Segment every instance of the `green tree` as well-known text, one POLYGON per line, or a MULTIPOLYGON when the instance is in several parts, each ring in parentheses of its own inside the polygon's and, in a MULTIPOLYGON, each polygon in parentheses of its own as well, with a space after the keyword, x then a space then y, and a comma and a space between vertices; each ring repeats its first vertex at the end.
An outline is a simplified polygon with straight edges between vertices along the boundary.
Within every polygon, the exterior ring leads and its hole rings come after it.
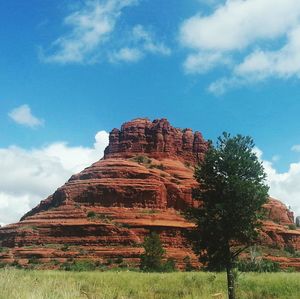
POLYGON ((141 256, 141 264, 140 266, 141 270, 149 272, 157 271, 161 271, 163 267, 162 260, 165 253, 165 251, 162 246, 160 238, 158 234, 154 232, 151 232, 149 236, 146 237, 143 243, 144 251, 144 252, 141 256))
POLYGON ((253 150, 254 144, 252 138, 239 135, 232 137, 228 133, 224 133, 218 140, 215 147, 212 142, 205 157, 195 171, 195 177, 200 186, 194 190, 193 195, 195 199, 199 200, 199 207, 191 210, 189 216, 195 220, 196 226, 192 239, 196 250, 207 269, 216 271, 226 269, 227 273, 228 291, 229 299, 234 299, 235 295, 234 272, 235 262, 239 254, 255 242, 258 236, 258 229, 260 224, 259 217, 262 206, 268 199, 268 187, 265 183, 266 175, 263 167, 253 150))

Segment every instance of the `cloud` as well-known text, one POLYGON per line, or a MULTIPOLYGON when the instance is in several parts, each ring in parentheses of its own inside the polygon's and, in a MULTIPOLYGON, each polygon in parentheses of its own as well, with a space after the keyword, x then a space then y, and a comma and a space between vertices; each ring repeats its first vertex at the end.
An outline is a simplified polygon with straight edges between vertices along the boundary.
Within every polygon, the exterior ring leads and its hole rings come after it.
POLYGON ((11 119, 18 124, 30 127, 32 128, 40 126, 44 124, 44 120, 38 118, 32 114, 31 109, 28 105, 22 105, 14 109, 8 114, 11 119))
POLYGON ((205 52, 200 52, 198 53, 189 55, 185 61, 184 64, 184 68, 187 73, 197 73, 202 74, 207 72, 211 69, 218 65, 222 65, 226 66, 231 64, 231 59, 222 53, 220 52, 211 53, 205 52))
POLYGON ((300 161, 296 162, 290 164, 287 172, 279 173, 275 168, 273 162, 275 161, 268 161, 263 159, 263 153, 260 149, 256 148, 255 152, 259 158, 263 163, 267 176, 267 181, 270 187, 270 195, 284 202, 288 206, 290 206, 295 213, 295 216, 300 216, 300 187, 299 183, 300 179, 300 161))
POLYGON ((85 63, 94 60, 100 47, 104 43, 110 38, 110 34, 114 31, 117 21, 120 17, 123 9, 130 6, 137 4, 138 0, 108 0, 104 1, 94 0, 86 0, 84 5, 78 10, 67 16, 64 20, 65 25, 71 27, 71 32, 58 38, 53 43, 49 54, 42 53, 41 57, 45 62, 68 63, 85 63))
POLYGON ((208 91, 216 96, 220 96, 224 94, 229 89, 234 88, 238 86, 248 86, 254 83, 250 79, 233 76, 231 77, 224 77, 219 79, 215 81, 210 84, 209 85, 207 89, 208 91))
POLYGON ((156 53, 164 55, 170 55, 171 51, 171 50, 162 43, 158 42, 156 42, 154 37, 152 33, 146 30, 145 29, 142 25, 137 25, 133 28, 132 33, 132 37, 133 41, 137 43, 141 42, 141 46, 144 50, 145 51, 156 54, 156 53))
POLYGON ((44 62, 66 64, 71 63, 92 64, 107 60, 112 63, 119 62, 136 62, 140 60, 148 54, 163 55, 170 55, 170 49, 160 42, 156 41, 154 34, 140 25, 136 25, 131 28, 122 28, 117 26, 124 9, 138 4, 139 0, 86 0, 81 8, 67 16, 64 20, 64 24, 71 28, 70 32, 60 37, 54 41, 48 51, 40 50, 40 59, 44 62))
POLYGON ((9 223, 17 221, 23 215, 52 193, 68 179, 71 175, 80 171, 102 157, 104 150, 108 143, 108 133, 104 131, 99 131, 95 137, 95 144, 91 147, 74 147, 70 146, 65 142, 57 142, 41 148, 29 150, 14 146, 6 148, 0 148, 0 178, 0 223, 9 223))
POLYGON ((292 76, 296 76, 299 77, 300 73, 300 25, 289 32, 286 43, 283 47, 276 51, 265 51, 260 49, 253 52, 248 56, 244 60, 244 61, 235 68, 235 74, 242 77, 246 76, 247 77, 252 76, 257 78, 263 79, 267 77, 274 76, 284 78, 288 78, 292 76))
POLYGON ((144 57, 149 53, 152 54, 156 54, 163 55, 167 56, 171 54, 171 50, 164 43, 156 41, 156 38, 153 33, 147 30, 141 25, 135 25, 131 31, 125 43, 126 46, 117 51, 113 51, 109 56, 110 61, 114 63, 115 62, 136 62, 140 60, 144 57))
POLYGON ((278 77, 284 79, 294 76, 299 77, 300 69, 300 11, 299 0, 274 0, 271 4, 270 0, 227 0, 226 2, 215 7, 212 13, 208 15, 198 14, 184 21, 181 26, 179 37, 181 44, 189 50, 184 66, 185 70, 189 73, 201 73, 210 71, 214 69, 226 66, 228 73, 227 77, 217 79, 216 84, 209 88, 213 93, 216 86, 224 91, 237 85, 242 85, 246 82, 257 82, 272 77, 278 77))
POLYGON ((300 152, 300 145, 296 145, 292 146, 291 150, 295 152, 300 152))
POLYGON ((110 61, 113 62, 120 62, 118 61, 127 62, 136 62, 143 58, 143 54, 139 49, 135 48, 131 48, 125 47, 126 48, 121 48, 120 50, 113 52, 110 56, 110 61))

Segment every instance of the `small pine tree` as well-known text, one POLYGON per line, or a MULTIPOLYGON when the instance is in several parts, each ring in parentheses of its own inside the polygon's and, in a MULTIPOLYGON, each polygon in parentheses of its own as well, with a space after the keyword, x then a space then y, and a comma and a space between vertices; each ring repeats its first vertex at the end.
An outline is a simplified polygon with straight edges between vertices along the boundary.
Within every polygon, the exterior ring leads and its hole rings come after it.
POLYGON ((266 176, 263 166, 253 151, 254 145, 252 138, 239 135, 232 137, 225 132, 218 140, 216 147, 211 145, 204 159, 196 169, 195 173, 195 177, 199 184, 198 188, 194 190, 194 198, 201 201, 199 207, 192 210, 191 217, 196 221, 196 228, 194 239, 196 250, 200 255, 201 260, 210 270, 220 270, 227 269, 228 289, 229 299, 235 299, 235 291, 233 270, 236 260, 240 253, 252 244, 257 240, 259 224, 259 213, 263 204, 267 202, 268 196, 268 187, 265 183, 266 176))
POLYGON ((162 246, 160 238, 158 234, 154 232, 151 232, 149 236, 145 238, 143 245, 145 251, 144 252, 141 256, 141 262, 140 267, 142 271, 150 272, 161 271, 163 266, 162 261, 162 259, 165 253, 165 251, 162 246))

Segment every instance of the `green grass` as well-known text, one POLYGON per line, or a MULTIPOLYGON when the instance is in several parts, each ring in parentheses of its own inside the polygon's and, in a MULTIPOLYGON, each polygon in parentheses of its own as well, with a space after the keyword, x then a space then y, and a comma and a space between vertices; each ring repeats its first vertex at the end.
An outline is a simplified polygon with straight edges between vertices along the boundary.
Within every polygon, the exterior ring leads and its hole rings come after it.
MULTIPOLYGON (((0 271, 0 299, 14 298, 23 299, 55 299, 97 298, 118 299, 161 299, 165 298, 172 299, 182 298, 207 299, 212 298, 212 294, 221 292, 226 295, 226 278, 224 273, 219 274, 199 272, 182 273, 180 272, 159 274, 155 273, 121 272, 76 272, 54 271, 30 271, 10 269, 4 269, 0 271)), ((263 274, 248 273, 239 275, 237 299, 299 299, 300 289, 300 273, 279 273, 263 274)))

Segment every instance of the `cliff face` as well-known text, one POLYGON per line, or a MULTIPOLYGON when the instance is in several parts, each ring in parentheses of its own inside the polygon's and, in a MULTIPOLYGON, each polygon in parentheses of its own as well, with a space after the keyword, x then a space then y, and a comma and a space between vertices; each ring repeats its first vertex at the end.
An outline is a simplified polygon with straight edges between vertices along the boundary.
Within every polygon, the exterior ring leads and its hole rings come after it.
MULTIPOLYGON (((159 233, 169 256, 175 259, 178 267, 184 267, 184 257, 189 256, 194 266, 199 264, 185 237, 185 231, 193 228, 193 224, 185 220, 180 211, 194 204, 191 194, 191 188, 197 185, 193 177, 195 163, 202 159, 208 147, 207 143, 199 132, 194 133, 189 129, 182 130, 172 127, 167 120, 163 119, 151 122, 147 119, 137 119, 122 125, 121 130, 113 129, 110 135, 110 142, 103 159, 95 163, 78 174, 72 176, 67 183, 32 210, 22 217, 21 222, 0 228, 0 262, 10 263, 15 262, 26 266, 34 259, 43 263, 43 267, 57 267, 58 263, 90 259, 106 264, 117 263, 121 256, 125 265, 138 265, 144 237, 153 230, 159 233)), ((293 217, 283 204, 272 198, 266 206, 269 221, 265 222, 262 233, 262 245, 282 247, 292 246, 296 249, 300 250, 300 231, 286 228, 293 223, 293 217)), ((300 262, 288 260, 287 264, 300 268, 300 262)))
POLYGON ((126 123, 122 125, 121 130, 117 129, 113 129, 109 138, 109 145, 106 149, 104 158, 126 158, 134 156, 138 154, 144 154, 151 157, 160 159, 167 158, 172 158, 183 161, 195 163, 201 159, 206 151, 208 146, 208 144, 203 138, 200 132, 194 132, 190 129, 184 129, 184 130, 173 128, 166 119, 157 119, 152 122, 147 119, 143 119, 139 118, 126 123))

